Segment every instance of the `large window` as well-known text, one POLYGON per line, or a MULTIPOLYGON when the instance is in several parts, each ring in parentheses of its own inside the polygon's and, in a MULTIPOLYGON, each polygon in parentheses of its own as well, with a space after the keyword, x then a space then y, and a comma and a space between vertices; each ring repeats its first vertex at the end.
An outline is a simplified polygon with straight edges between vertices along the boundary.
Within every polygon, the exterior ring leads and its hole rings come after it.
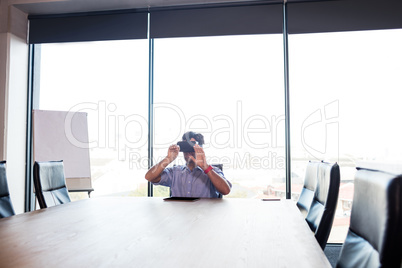
POLYGON ((39 109, 46 110, 79 111, 88 112, 88 121, 90 148, 90 159, 93 184, 95 191, 90 195, 110 195, 145 196, 147 192, 147 184, 144 178, 147 166, 141 162, 142 156, 147 156, 148 86, 148 40, 143 40, 125 41, 89 42, 46 44, 41 45, 39 101, 39 109))
MULTIPOLYGON (((284 189, 285 181, 283 60, 282 35, 260 35, 155 39, 154 93, 154 165, 165 156, 169 145, 177 142, 185 131, 191 130, 203 133, 206 143, 204 147, 210 164, 223 164, 224 175, 234 184, 230 197, 262 198, 260 197, 284 196, 284 191, 273 191, 273 189, 284 189)), ((46 110, 83 111, 88 113, 90 142, 95 145, 90 150, 94 196, 115 194, 133 196, 146 195, 146 182, 143 178, 148 166, 147 157, 148 52, 147 41, 126 41, 50 44, 41 45, 40 100, 39 108, 46 110)), ((154 196, 167 196, 170 192, 164 187, 154 187, 154 196)), ((181 154, 174 164, 184 164, 181 154)))
POLYGON ((402 131, 400 106, 399 93, 402 89, 401 75, 402 71, 402 30, 385 30, 383 31, 371 31, 293 35, 289 36, 290 52, 291 118, 292 170, 292 190, 296 199, 300 190, 306 166, 308 160, 325 160, 338 163, 341 171, 341 184, 337 211, 329 242, 343 242, 349 223, 350 210, 353 199, 353 183, 356 166, 368 161, 402 166, 402 131))
MULTIPOLYGON (((155 70, 154 74, 155 84, 155 121, 154 162, 160 161, 167 153, 168 146, 180 140, 184 132, 191 130, 203 133, 206 143, 204 147, 208 163, 213 164, 223 164, 223 171, 226 177, 234 185, 228 197, 257 198, 271 196, 273 185, 285 184, 284 116, 283 65, 282 35, 257 35, 155 39, 155 70)), ((155 195, 167 195, 167 191, 155 187, 155 195)), ((185 164, 181 153, 173 164, 185 164)))

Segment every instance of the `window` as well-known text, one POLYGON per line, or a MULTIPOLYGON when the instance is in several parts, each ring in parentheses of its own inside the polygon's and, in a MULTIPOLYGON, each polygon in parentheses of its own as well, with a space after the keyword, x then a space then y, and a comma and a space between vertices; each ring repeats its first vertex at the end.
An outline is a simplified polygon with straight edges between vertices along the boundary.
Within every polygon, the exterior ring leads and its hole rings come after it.
POLYGON ((90 144, 90 155, 91 169, 94 191, 91 196, 114 194, 132 196, 147 196, 147 184, 144 176, 147 169, 147 163, 142 162, 142 157, 147 155, 148 87, 148 40, 131 40, 124 41, 90 42, 43 44, 41 46, 39 109, 46 110, 80 111, 88 113, 88 127, 90 144))
POLYGON ((290 92, 292 163, 292 191, 297 199, 308 160, 325 160, 339 163, 341 175, 341 184, 337 211, 329 242, 343 242, 346 236, 353 197, 353 184, 355 167, 366 161, 373 161, 379 163, 391 163, 402 166, 402 142, 400 138, 402 133, 401 119, 398 94, 402 89, 402 81, 400 77, 402 70, 402 51, 398 48, 402 47, 402 30, 384 30, 378 31, 345 32, 318 34, 289 35, 290 71, 290 92))
MULTIPOLYGON (((166 156, 168 146, 180 140, 184 132, 191 130, 202 133, 205 139, 204 147, 209 164, 223 164, 224 175, 233 185, 232 191, 227 197, 257 198, 275 195, 271 189, 276 185, 285 183, 284 116, 283 69, 283 46, 281 33, 274 35, 256 35, 155 39, 154 101, 155 105, 155 117, 154 164, 166 156)), ((161 186, 154 188, 154 196, 167 195, 168 191, 159 189, 161 186)), ((183 154, 180 154, 173 164, 184 164, 183 154)))

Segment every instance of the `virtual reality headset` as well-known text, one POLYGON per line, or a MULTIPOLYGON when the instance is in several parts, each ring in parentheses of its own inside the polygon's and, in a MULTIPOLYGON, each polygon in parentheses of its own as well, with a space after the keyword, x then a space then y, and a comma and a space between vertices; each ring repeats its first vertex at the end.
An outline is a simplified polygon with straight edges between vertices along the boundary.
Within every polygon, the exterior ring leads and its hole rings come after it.
POLYGON ((196 141, 180 141, 176 144, 180 147, 180 152, 194 152, 194 148, 193 147, 197 144, 199 143, 196 141))

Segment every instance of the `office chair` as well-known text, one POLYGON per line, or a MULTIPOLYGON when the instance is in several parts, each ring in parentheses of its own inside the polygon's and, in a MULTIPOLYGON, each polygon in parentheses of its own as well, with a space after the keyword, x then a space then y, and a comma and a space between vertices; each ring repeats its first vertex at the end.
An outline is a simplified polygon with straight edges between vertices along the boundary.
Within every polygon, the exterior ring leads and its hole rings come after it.
POLYGON ((314 192, 316 187, 318 172, 318 168, 320 164, 320 162, 315 162, 309 161, 308 165, 307 166, 305 175, 303 188, 301 192, 298 200, 296 204, 302 214, 303 214, 304 218, 306 218, 311 206, 312 202, 314 198, 314 192))
POLYGON ((61 204, 67 203, 71 201, 69 197, 68 192, 66 185, 64 171, 64 165, 62 160, 59 161, 35 162, 33 172, 35 191, 38 202, 41 208, 45 208, 61 204))
POLYGON ((0 161, 0 218, 3 218, 15 215, 15 214, 10 197, 7 180, 6 173, 6 161, 0 161))
POLYGON ((402 212, 402 175, 397 175, 389 173, 383 171, 357 168, 354 183, 354 196, 351 213, 350 224, 346 239, 343 245, 336 267, 341 268, 351 267, 356 268, 389 267, 402 267, 402 212))
MULTIPOLYGON (((223 164, 212 164, 211 166, 215 167, 222 171, 223 171, 223 164)), ((223 196, 220 192, 218 195, 218 198, 223 198, 223 196)))
POLYGON ((306 220, 310 228, 315 234, 317 241, 323 250, 325 248, 331 229, 336 210, 339 192, 340 180, 340 173, 338 163, 331 163, 321 162, 318 168, 317 183, 312 203, 306 218, 306 220))

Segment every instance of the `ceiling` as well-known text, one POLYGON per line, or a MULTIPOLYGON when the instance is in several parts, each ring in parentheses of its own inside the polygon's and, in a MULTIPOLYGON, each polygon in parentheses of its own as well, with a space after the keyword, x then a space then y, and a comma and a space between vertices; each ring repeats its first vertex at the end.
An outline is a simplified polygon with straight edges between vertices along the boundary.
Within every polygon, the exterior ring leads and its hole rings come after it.
MULTIPOLYGON (((250 4, 275 3, 281 2, 284 0, 243 0, 239 1, 233 0, 37 0, 20 1, 16 0, 14 6, 29 15, 46 15, 71 13, 92 12, 107 11, 133 9, 162 8, 171 7, 199 6, 206 5, 237 5, 246 3, 250 4)), ((296 2, 301 0, 290 0, 296 2)))

